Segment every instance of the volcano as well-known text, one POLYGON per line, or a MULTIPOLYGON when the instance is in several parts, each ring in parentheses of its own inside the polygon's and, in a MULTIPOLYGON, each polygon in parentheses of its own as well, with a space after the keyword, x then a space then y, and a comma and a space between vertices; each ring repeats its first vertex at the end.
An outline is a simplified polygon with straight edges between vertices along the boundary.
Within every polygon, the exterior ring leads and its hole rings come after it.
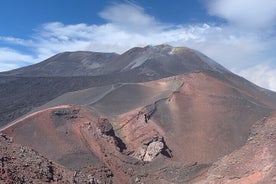
MULTIPOLYGON (((1 182, 8 183, 17 173, 28 181, 54 182, 59 183, 65 182, 74 183, 204 183, 268 183, 275 182, 275 134, 276 93, 259 87, 243 78, 236 75, 198 51, 184 47, 173 47, 169 45, 160 45, 133 48, 122 54, 88 52, 84 51, 60 53, 40 63, 0 74, 1 114, 2 137, 1 157, 7 154, 5 150, 11 150, 21 145, 30 153, 29 149, 35 150, 37 157, 27 153, 24 159, 35 160, 42 157, 48 165, 51 159, 52 177, 45 179, 43 173, 30 179, 22 168, 17 167, 18 161, 10 159, 2 161, 2 171, 9 172, 4 168, 12 167, 14 172, 0 178, 1 182)), ((14 157, 12 151, 8 152, 10 158, 14 157)), ((30 162, 26 167, 33 168, 30 162)))

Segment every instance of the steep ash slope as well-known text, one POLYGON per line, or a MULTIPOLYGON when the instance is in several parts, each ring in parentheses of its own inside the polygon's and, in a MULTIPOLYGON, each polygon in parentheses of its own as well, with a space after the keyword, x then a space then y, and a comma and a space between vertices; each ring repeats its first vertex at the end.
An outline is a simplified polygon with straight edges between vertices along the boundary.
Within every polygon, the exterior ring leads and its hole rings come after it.
MULTIPOLYGON (((28 112, 34 107, 39 106, 60 95, 69 91, 73 91, 89 87, 101 85, 107 85, 111 83, 103 77, 0 77, 0 127, 28 112)), ((114 80, 109 80, 112 82, 114 80)))
POLYGON ((232 153, 220 159, 212 165, 206 173, 199 179, 193 181, 192 183, 202 184, 207 183, 212 183, 216 184, 221 183, 228 183, 232 184, 239 183, 244 184, 248 183, 253 184, 257 184, 276 183, 276 128, 275 130, 276 122, 276 112, 270 114, 270 115, 255 123, 251 129, 249 137, 245 145, 240 148, 236 150, 232 153))

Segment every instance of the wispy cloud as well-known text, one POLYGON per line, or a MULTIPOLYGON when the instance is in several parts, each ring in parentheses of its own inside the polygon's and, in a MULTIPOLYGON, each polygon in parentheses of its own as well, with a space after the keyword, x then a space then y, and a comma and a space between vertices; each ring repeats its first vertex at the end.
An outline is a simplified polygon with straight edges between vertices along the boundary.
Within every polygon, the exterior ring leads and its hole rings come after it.
POLYGON ((145 13, 144 9, 141 7, 134 4, 115 4, 112 6, 110 6, 106 8, 106 9, 99 13, 100 17, 101 17, 114 25, 118 26, 122 30, 134 32, 141 33, 141 32, 146 33, 159 30, 161 25, 161 24, 156 21, 155 18, 145 13))
MULTIPOLYGON (((60 22, 56 22, 46 23, 37 28, 33 35, 29 35, 32 39, 26 39, 10 37, 0 37, 0 42, 24 46, 32 50, 34 55, 25 54, 15 50, 9 53, 7 49, 0 62, 0 70, 6 70, 21 66, 20 61, 27 60, 31 63, 41 61, 57 53, 65 51, 88 50, 106 52, 116 52, 121 53, 134 46, 142 46, 166 43, 176 46, 187 46, 201 51, 228 68, 242 75, 264 87, 276 90, 275 86, 269 82, 265 82, 270 80, 275 81, 275 73, 276 64, 264 62, 269 60, 275 63, 276 55, 274 51, 276 41, 273 30, 274 11, 269 13, 265 18, 260 18, 254 17, 255 6, 259 6, 262 11, 267 10, 268 6, 262 7, 257 3, 249 10, 244 10, 239 7, 236 11, 234 6, 241 6, 248 8, 253 1, 245 0, 235 0, 231 1, 223 0, 212 0, 207 6, 209 9, 210 14, 226 19, 227 23, 219 25, 208 23, 185 25, 170 25, 157 21, 154 17, 147 14, 143 8, 133 4, 114 4, 108 7, 98 14, 108 23, 97 25, 80 24, 70 25, 66 25, 60 22), (247 74, 254 69, 263 72, 270 73, 270 75, 262 75, 263 80, 257 80, 247 74), (253 18, 259 22, 255 25, 250 23, 253 18), (267 31, 259 31, 265 27, 267 31), (12 60, 8 57, 15 58, 12 60), (238 3, 242 2, 246 4, 238 3)), ((269 10, 271 9, 275 10, 273 1, 265 0, 270 2, 269 10)), ((254 0, 255 3, 260 1, 254 0)))
POLYGON ((264 64, 259 64, 255 66, 247 68, 243 70, 239 71, 240 74, 249 80, 253 81, 258 85, 262 86, 266 86, 269 89, 276 91, 276 82, 275 78, 276 74, 276 69, 275 67, 271 67, 271 65, 267 63, 262 63, 264 64))
MULTIPOLYGON (((231 39, 220 44, 220 48, 225 51, 223 52, 217 53, 223 62, 230 63, 230 65, 232 70, 248 79, 249 80, 263 87, 276 91, 276 55, 274 51, 276 39, 276 34, 275 30, 276 22, 276 1, 274 0, 211 0, 207 5, 210 14, 224 19, 227 23, 221 27, 225 30, 232 30, 223 34, 226 36, 230 36, 231 39), (227 55, 223 56, 224 53, 227 55)), ((214 43, 213 48, 219 48, 214 43)))
POLYGON ((208 5, 210 14, 226 19, 230 23, 240 27, 253 29, 260 28, 267 28, 272 26, 270 25, 275 25, 276 15, 276 0, 211 0, 208 5))
POLYGON ((27 43, 29 42, 23 39, 11 37, 1 37, 0 35, 0 41, 14 43, 12 44, 22 45, 26 46, 30 44, 31 43, 27 43))
POLYGON ((8 48, 1 48, 0 46, 0 71, 3 71, 10 70, 22 65, 23 62, 26 66, 26 64, 30 64, 34 62, 35 60, 32 56, 24 54, 12 49, 8 48))

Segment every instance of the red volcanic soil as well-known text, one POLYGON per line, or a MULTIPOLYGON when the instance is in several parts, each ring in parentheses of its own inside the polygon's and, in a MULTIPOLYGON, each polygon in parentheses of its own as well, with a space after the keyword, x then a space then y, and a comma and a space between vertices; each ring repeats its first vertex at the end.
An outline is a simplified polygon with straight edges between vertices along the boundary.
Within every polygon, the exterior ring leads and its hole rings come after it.
POLYGON ((57 105, 28 115, 0 131, 13 137, 14 142, 32 148, 44 156, 62 165, 68 169, 75 170, 81 173, 88 173, 93 170, 96 179, 108 178, 104 181, 116 183, 190 183, 202 182, 208 179, 209 183, 222 181, 233 182, 267 181, 274 177, 269 170, 275 170, 275 146, 273 142, 275 133, 270 131, 275 131, 275 116, 259 121, 273 112, 273 101, 268 102, 267 96, 261 92, 251 94, 247 88, 240 89, 233 83, 206 73, 198 72, 144 83, 130 84, 124 84, 90 89, 68 93, 49 102, 48 106, 57 105), (69 96, 71 105, 57 106, 65 103, 69 96), (266 133, 271 134, 271 138, 266 139, 266 133), (237 159, 238 163, 231 163, 237 159), (215 174, 220 173, 221 178, 215 174), (251 139, 257 143, 250 142, 251 139), (96 176, 98 170, 100 174, 96 176))
POLYGON ((255 123, 251 129, 250 135, 245 145, 228 155, 220 159, 211 166, 208 171, 201 180, 197 180, 196 183, 201 184, 206 183, 228 183, 233 184, 237 183, 242 184, 253 184, 257 183, 259 184, 276 183, 276 119, 276 111, 269 116, 255 123))
POLYGON ((31 183, 37 183, 41 184, 46 183, 65 184, 76 183, 93 183, 93 181, 97 183, 111 183, 110 176, 111 171, 107 168, 103 166, 91 168, 91 167, 86 168, 81 171, 72 171, 62 166, 57 164, 50 160, 42 156, 37 152, 29 148, 17 144, 13 142, 12 138, 0 132, 0 169, 1 173, 0 178, 0 183, 3 184, 31 183))
MULTIPOLYGON (((103 152, 97 152, 97 148, 101 142, 100 140, 94 141, 95 144, 90 149, 89 142, 93 141, 92 139, 88 140, 85 140, 84 129, 90 129, 91 124, 97 125, 98 118, 93 117, 93 112, 88 112, 84 109, 78 106, 56 106, 58 107, 51 108, 34 113, 14 123, 1 131, 13 137, 13 141, 22 145, 27 146, 35 150, 36 150, 44 156, 64 166, 69 169, 78 171, 78 172, 82 173, 87 171, 91 176, 91 171, 105 172, 99 176, 99 180, 103 179, 102 177, 105 176, 104 180, 110 182, 113 175, 109 169, 100 169, 105 168, 104 163, 99 158, 103 152), (94 166, 89 169, 88 170, 89 166, 94 166)), ((95 127, 93 128, 95 136, 92 138, 99 139, 95 133, 98 129, 95 127)), ((108 143, 103 143, 101 146, 109 147, 108 143)), ((94 173, 96 176, 100 174, 94 173)))
POLYGON ((73 177, 74 173, 65 168, 50 161, 33 150, 13 143, 11 138, 4 134, 0 133, 0 169, 1 173, 0 178, 0 184, 23 183, 69 183, 73 181, 73 177))
POLYGON ((75 106, 56 106, 58 107, 51 108, 33 113, 14 123, 3 130, 3 132, 13 137, 14 141, 23 145, 30 147, 49 158, 56 161, 61 164, 69 168, 73 169, 77 169, 94 164, 100 163, 97 157, 91 153, 90 149, 87 148, 86 143, 81 137, 80 126, 85 123, 89 123, 89 119, 85 118, 81 118, 82 114, 79 107, 75 106))
MULTIPOLYGON (((181 81, 179 88, 166 97, 158 100, 153 103, 148 108, 152 108, 152 112, 150 112, 148 123, 144 123, 145 108, 137 109, 121 115, 118 121, 120 126, 116 125, 119 134, 126 143, 130 145, 134 148, 141 144, 144 140, 157 134, 163 136, 168 144, 173 156, 173 160, 181 161, 185 163, 210 163, 240 147, 245 143, 248 137, 250 128, 254 122, 266 116, 271 110, 255 99, 247 95, 230 85, 203 73, 192 73, 194 74, 185 75, 167 79, 167 81, 181 81)), ((159 80, 165 82, 164 80, 159 80)))

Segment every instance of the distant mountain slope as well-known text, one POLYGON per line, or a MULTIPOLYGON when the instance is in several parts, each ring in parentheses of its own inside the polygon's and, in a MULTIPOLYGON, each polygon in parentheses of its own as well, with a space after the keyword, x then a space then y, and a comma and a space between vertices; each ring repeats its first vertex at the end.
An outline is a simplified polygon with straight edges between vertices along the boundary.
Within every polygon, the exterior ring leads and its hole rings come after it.
POLYGON ((156 46, 149 46, 142 48, 136 47, 120 55, 113 53, 102 53, 83 51, 60 53, 40 63, 7 72, 0 73, 1 75, 12 76, 44 77, 63 76, 93 76, 106 75, 116 73, 125 73, 130 71, 136 75, 152 76, 161 77, 168 76, 199 70, 212 70, 224 72, 227 71, 223 67, 216 63, 206 56, 199 52, 185 47, 174 47, 167 45, 160 45, 156 46))
POLYGON ((76 52, 67 52, 58 54, 42 62, 29 66, 2 73, 2 75, 17 76, 37 76, 41 77, 60 76, 92 76, 101 75, 105 74, 104 69, 108 66, 112 64, 112 61, 118 57, 118 55, 114 53, 102 53, 83 51, 78 51, 76 52))

